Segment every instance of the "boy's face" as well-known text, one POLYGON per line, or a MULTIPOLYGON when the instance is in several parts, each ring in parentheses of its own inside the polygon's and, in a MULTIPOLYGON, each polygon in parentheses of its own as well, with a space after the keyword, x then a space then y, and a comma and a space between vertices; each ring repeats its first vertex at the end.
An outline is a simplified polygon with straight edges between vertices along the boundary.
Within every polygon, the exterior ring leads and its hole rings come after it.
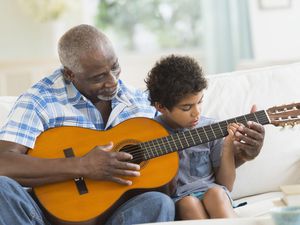
POLYGON ((195 94, 189 94, 184 97, 181 101, 170 110, 169 111, 166 107, 158 108, 157 109, 161 112, 164 119, 168 124, 170 126, 174 129, 183 128, 191 128, 195 127, 198 123, 200 118, 201 108, 203 97, 203 93, 202 91, 195 94))

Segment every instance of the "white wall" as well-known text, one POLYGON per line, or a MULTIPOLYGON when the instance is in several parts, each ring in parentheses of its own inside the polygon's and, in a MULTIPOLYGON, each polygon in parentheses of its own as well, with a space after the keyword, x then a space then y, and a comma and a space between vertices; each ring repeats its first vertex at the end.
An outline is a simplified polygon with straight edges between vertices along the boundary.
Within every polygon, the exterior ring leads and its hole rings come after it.
POLYGON ((34 58, 38 59, 42 58, 55 57, 53 34, 53 23, 46 23, 42 24, 35 21, 30 17, 21 9, 19 4, 17 0, 1 0, 0 4, 1 9, 0 18, 1 35, 0 40, 0 60, 13 60, 34 58))
MULTIPOLYGON (((254 55, 256 61, 283 61, 299 59, 300 61, 300 28, 299 24, 300 18, 300 1, 291 1, 291 6, 287 8, 265 9, 259 9, 259 0, 249 0, 250 16, 250 20, 252 27, 252 35, 254 55)), ((272 4, 276 4, 276 1, 274 0, 272 4)), ((267 1, 271 3, 273 1, 267 1)))
POLYGON ((65 0, 69 7, 59 19, 54 21, 41 22, 26 13, 25 3, 20 4, 21 1, 17 0, 0 0, 0 6, 1 10, 0 17, 1 37, 0 35, 0 60, 19 60, 26 59, 24 60, 36 59, 40 60, 42 59, 57 58, 57 42, 59 38, 68 28, 81 23, 90 23, 93 17, 92 13, 96 6, 96 0, 78 0, 74 1, 70 0, 65 0))
MULTIPOLYGON (((57 43, 59 38, 66 30, 75 25, 83 23, 91 23, 93 18, 93 9, 96 9, 97 0, 65 0, 71 4, 67 11, 57 20, 53 21, 41 22, 29 15, 22 6, 19 0, 0 0, 0 6, 1 10, 0 17, 0 26, 1 30, 0 41, 0 95, 18 95, 30 87, 34 83, 49 73, 60 65, 57 54, 57 43)), ((22 3, 25 4, 26 0, 22 3)))

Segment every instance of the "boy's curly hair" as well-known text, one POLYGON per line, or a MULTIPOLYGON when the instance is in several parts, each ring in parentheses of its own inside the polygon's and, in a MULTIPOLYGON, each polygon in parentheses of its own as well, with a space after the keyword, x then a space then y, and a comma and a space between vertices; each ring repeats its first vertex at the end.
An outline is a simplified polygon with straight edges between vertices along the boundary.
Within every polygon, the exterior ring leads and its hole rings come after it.
POLYGON ((148 98, 152 106, 157 102, 170 110, 177 104, 188 94, 196 94, 203 90, 207 87, 207 81, 203 73, 202 69, 199 65, 196 60, 190 57, 186 56, 171 55, 160 59, 150 71, 145 81, 149 92, 149 96, 148 98))

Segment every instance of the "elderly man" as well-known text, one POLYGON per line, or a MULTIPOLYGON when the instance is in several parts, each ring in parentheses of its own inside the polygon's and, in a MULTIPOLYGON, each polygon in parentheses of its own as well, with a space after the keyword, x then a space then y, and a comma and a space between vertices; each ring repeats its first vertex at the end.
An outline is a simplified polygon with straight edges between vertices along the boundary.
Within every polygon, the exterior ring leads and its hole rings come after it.
MULTIPOLYGON (((123 177, 140 176, 140 166, 129 162, 133 155, 123 152, 110 152, 113 143, 109 143, 105 146, 97 146, 81 157, 49 159, 36 158, 26 154, 29 149, 34 147, 37 137, 43 132, 50 128, 61 126, 75 126, 99 130, 107 130, 127 119, 139 116, 153 118, 157 112, 150 106, 146 94, 138 90, 128 88, 119 78, 121 70, 116 55, 110 42, 106 36, 94 27, 87 25, 79 25, 69 30, 60 38, 58 50, 62 67, 49 76, 44 78, 19 97, 10 114, 6 124, 1 128, 0 136, 0 224, 5 225, 48 224, 49 220, 32 197, 21 186, 32 187, 69 180, 81 177, 97 180, 116 182, 122 185, 131 185, 132 181, 123 177)), ((168 196, 159 192, 147 192, 134 197, 119 207, 106 222, 106 224, 129 224, 165 221, 173 221, 175 215, 174 204, 168 196)), ((264 139, 264 130, 261 125, 254 123, 251 127, 238 131, 236 135, 241 142, 236 142, 236 160, 238 165, 258 155, 264 139)), ((87 224, 99 224, 96 219, 87 224)))

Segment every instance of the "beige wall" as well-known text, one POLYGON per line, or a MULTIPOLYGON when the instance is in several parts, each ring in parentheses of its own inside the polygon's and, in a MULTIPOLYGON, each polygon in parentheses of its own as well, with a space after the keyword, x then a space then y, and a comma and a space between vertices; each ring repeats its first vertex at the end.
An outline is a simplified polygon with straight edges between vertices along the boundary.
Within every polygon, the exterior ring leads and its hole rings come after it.
POLYGON ((39 21, 26 12, 19 0, 0 0, 0 6, 1 10, 0 17, 0 26, 1 30, 0 41, 0 95, 19 95, 28 88, 35 82, 47 74, 60 65, 58 61, 56 46, 59 38, 65 30, 75 25, 83 23, 91 23, 92 17, 93 16, 91 7, 95 8, 95 4, 96 0, 65 0, 72 3, 69 8, 62 16, 59 20, 43 22, 39 21))

